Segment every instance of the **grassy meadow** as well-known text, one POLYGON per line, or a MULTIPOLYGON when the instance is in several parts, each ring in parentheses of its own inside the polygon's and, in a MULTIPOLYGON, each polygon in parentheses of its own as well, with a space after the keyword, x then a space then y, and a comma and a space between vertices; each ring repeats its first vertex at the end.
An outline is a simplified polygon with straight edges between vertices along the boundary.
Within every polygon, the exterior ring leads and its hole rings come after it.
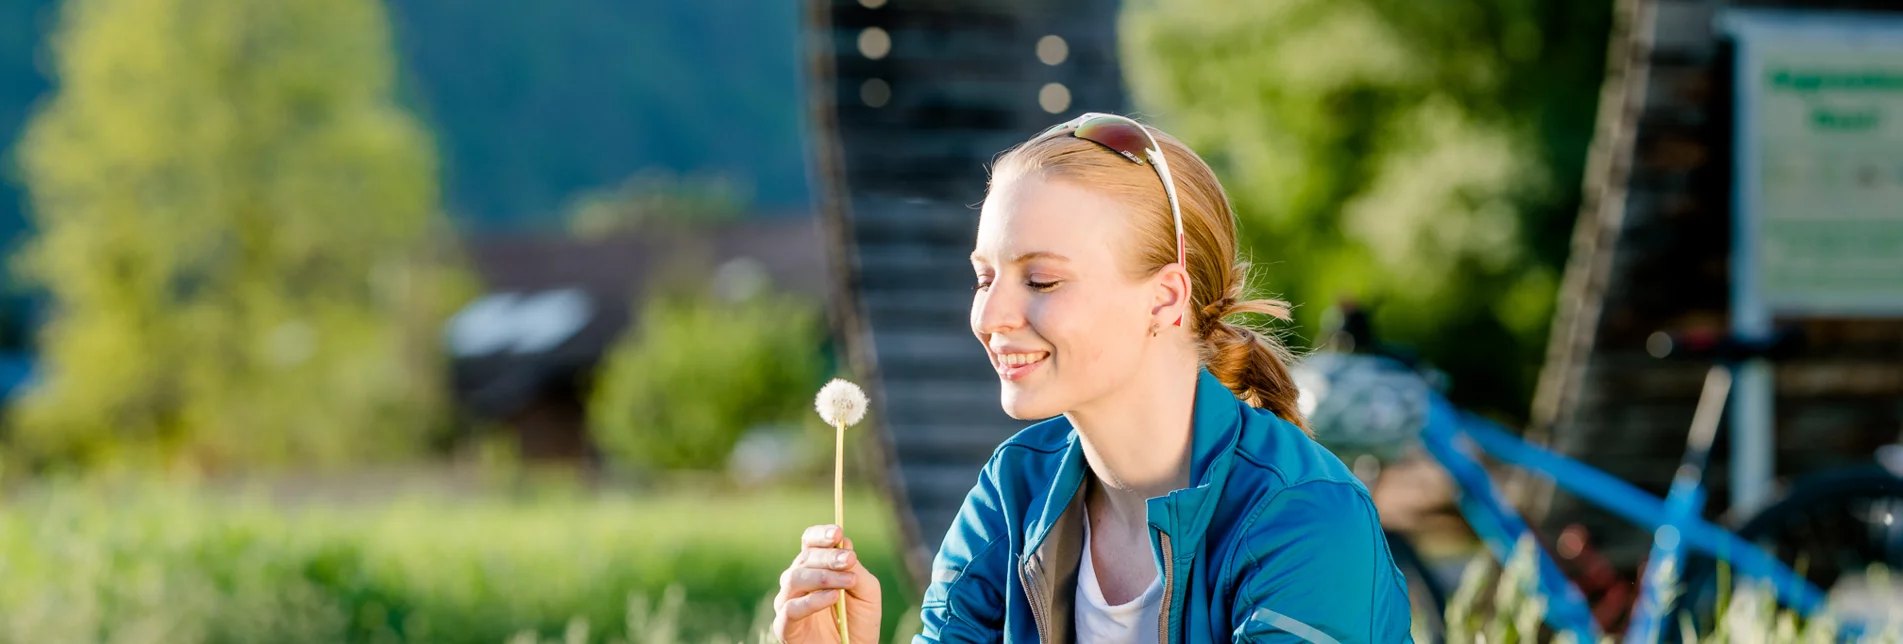
MULTIPOLYGON (((0 641, 11 642, 612 642, 754 642, 770 617, 769 599, 805 525, 831 521, 831 498, 824 491, 744 494, 679 491, 649 495, 557 493, 525 498, 502 496, 418 496, 395 501, 333 503, 272 501, 269 495, 216 492, 177 486, 66 486, 12 492, 0 507, 0 641)), ((888 596, 884 641, 912 618, 917 593, 902 582, 889 510, 871 495, 850 498, 847 523, 869 568, 885 580, 888 596)))

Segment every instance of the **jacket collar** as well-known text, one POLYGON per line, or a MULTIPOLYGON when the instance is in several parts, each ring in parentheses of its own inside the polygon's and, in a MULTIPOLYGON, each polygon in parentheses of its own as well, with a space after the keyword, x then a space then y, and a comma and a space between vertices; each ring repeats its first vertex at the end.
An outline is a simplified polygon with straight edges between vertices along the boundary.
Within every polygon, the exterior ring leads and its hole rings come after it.
MULTIPOLYGON (((1179 543, 1200 541, 1202 531, 1220 496, 1242 425, 1241 401, 1206 369, 1199 369, 1193 409, 1191 446, 1190 487, 1147 500, 1149 520, 1153 528, 1172 535, 1179 543)), ((1021 556, 1032 557, 1059 521, 1071 519, 1065 515, 1089 473, 1079 437, 1073 427, 1065 452, 1040 513, 1028 524, 1021 556)), ((1193 548, 1179 547, 1176 552, 1194 552, 1193 548)))

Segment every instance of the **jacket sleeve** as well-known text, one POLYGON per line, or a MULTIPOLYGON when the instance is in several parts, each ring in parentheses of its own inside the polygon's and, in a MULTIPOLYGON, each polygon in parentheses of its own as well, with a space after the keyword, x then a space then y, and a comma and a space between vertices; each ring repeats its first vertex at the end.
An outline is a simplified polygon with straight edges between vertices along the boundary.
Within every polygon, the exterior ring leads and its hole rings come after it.
POLYGON ((996 477, 999 455, 995 454, 981 473, 977 483, 967 496, 933 562, 931 579, 922 599, 920 634, 914 638, 914 644, 987 643, 1001 641, 1009 576, 1012 572, 1010 539, 1003 504, 996 477))
POLYGON ((1235 642, 1343 644, 1410 642, 1410 616, 1404 580, 1393 562, 1375 510, 1366 493, 1352 485, 1335 482, 1312 482, 1285 489, 1255 509, 1241 556, 1231 620, 1235 642))

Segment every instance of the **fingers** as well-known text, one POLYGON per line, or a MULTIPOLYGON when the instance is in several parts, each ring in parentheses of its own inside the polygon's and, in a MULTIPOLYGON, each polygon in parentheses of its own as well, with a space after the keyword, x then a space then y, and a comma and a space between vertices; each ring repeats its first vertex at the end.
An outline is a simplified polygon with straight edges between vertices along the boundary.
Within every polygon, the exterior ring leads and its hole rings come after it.
POLYGON ((843 531, 834 525, 821 525, 809 527, 802 535, 802 548, 836 548, 849 550, 853 549, 852 539, 843 537, 843 531))
POLYGON ((843 532, 838 526, 829 524, 809 527, 802 535, 802 546, 808 548, 831 548, 839 545, 843 532))
POLYGON ((851 589, 857 584, 858 575, 852 572, 845 572, 808 568, 793 568, 782 574, 782 592, 786 597, 793 598, 819 591, 837 589, 851 589))
MULTIPOLYGON (((857 587, 863 575, 870 577, 852 548, 853 544, 835 524, 809 527, 802 535, 802 550, 780 579, 780 590, 775 599, 776 608, 787 622, 794 622, 828 608, 838 601, 839 594, 857 587)), ((876 594, 876 578, 870 591, 876 594)))
POLYGON ((782 609, 787 622, 794 622, 830 608, 837 602, 839 590, 827 590, 820 592, 809 594, 786 601, 782 609))
POLYGON ((824 569, 845 571, 854 569, 858 561, 856 553, 848 549, 814 548, 805 548, 796 558, 792 565, 793 568, 805 568, 824 569))

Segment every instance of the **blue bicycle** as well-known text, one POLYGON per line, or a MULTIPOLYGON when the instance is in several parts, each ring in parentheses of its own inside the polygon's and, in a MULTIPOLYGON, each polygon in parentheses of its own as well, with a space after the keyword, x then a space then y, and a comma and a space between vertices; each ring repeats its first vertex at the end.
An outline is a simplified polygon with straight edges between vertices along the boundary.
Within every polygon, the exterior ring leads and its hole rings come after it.
MULTIPOLYGON (((1677 621, 1713 608, 1714 566, 1725 566, 1734 578, 1770 589, 1781 606, 1810 617, 1825 611, 1826 588, 1870 564, 1903 566, 1903 479, 1882 469, 1832 471, 1815 480, 1799 482, 1784 502, 1772 505, 1737 533, 1704 520, 1704 472, 1731 383, 1732 367, 1745 359, 1779 355, 1793 343, 1789 335, 1754 343, 1732 339, 1711 341, 1663 336, 1675 356, 1712 357, 1717 362, 1709 369, 1688 438, 1686 452, 1664 499, 1596 469, 1522 440, 1490 420, 1456 409, 1418 369, 1390 356, 1328 352, 1311 355, 1295 372, 1305 408, 1320 440, 1351 461, 1362 454, 1391 459, 1401 445, 1416 442, 1450 474, 1458 489, 1458 508, 1489 551, 1504 563, 1519 542, 1539 543, 1524 520, 1504 498, 1479 460, 1480 453, 1546 477, 1559 487, 1652 533, 1654 538, 1625 631, 1625 642, 1654 642, 1677 634, 1677 621), (1817 517, 1828 517, 1830 530, 1815 530, 1817 517), (1805 562, 1807 577, 1786 562, 1805 562)), ((1564 575, 1551 553, 1542 546, 1536 554, 1537 572, 1522 590, 1546 599, 1545 623, 1554 631, 1573 635, 1580 642, 1597 641, 1603 629, 1578 585, 1564 575)), ((1408 574, 1413 596, 1443 597, 1431 574, 1408 574)), ((1424 569, 1409 547, 1395 557, 1403 568, 1424 569)), ((1844 633, 1857 633, 1856 617, 1839 618, 1844 633)))

